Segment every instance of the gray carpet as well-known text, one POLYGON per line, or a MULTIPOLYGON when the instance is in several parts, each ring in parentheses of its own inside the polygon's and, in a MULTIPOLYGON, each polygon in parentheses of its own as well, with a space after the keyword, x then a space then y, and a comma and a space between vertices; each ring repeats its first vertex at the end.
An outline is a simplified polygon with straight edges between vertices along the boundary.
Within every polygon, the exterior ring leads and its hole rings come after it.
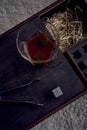
MULTIPOLYGON (((48 118, 30 130, 87 130, 87 94, 77 100, 66 107, 48 118)), ((0 34, 1 34, 9 29, 27 18, 37 12, 51 3, 55 1, 56 0, 0 0, 0 34)))

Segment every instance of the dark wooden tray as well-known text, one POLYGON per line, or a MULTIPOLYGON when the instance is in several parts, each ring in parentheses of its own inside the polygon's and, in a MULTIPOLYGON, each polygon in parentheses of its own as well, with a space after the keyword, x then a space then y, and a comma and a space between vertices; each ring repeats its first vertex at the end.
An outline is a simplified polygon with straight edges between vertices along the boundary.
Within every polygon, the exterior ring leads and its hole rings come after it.
MULTIPOLYGON (((37 82, 32 83, 32 85, 27 86, 12 92, 1 94, 0 95, 0 129, 5 130, 22 130, 26 129, 27 130, 35 125, 52 114, 78 98, 86 93, 87 93, 87 84, 84 84, 80 79, 76 72, 72 66, 69 62, 70 62, 60 50, 58 53, 58 57, 56 60, 57 65, 54 67, 36 67, 32 66, 29 62, 25 61, 19 54, 17 50, 16 43, 16 37, 19 29, 23 26, 27 27, 34 24, 36 31, 38 28, 47 31, 45 27, 41 22, 42 18, 47 16, 51 17, 55 12, 64 11, 66 8, 67 2, 64 0, 59 0, 54 3, 48 7, 34 15, 28 19, 18 25, 0 36, 0 91, 4 91, 4 90, 12 88, 30 81, 36 77, 39 77, 41 80, 37 82), (53 97, 52 90, 54 89, 59 86, 62 92, 62 95, 57 98, 53 97), (20 102, 21 101, 25 101, 27 100, 31 100, 44 104, 42 107, 20 102), (2 100, 9 100, 12 102, 5 102, 2 100), (14 101, 19 101, 18 103, 14 101)), ((70 8, 74 9, 71 5, 73 5, 72 0, 71 2, 70 8)), ((86 32, 86 26, 84 21, 84 29, 86 32)), ((81 17, 83 18, 84 13, 81 17)))

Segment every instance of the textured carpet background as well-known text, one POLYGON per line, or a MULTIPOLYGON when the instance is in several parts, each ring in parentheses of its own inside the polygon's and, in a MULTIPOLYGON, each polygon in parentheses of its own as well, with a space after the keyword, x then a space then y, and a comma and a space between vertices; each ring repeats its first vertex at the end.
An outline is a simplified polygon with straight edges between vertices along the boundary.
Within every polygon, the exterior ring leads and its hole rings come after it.
MULTIPOLYGON (((30 130, 87 130, 87 95, 84 95, 84 96, 80 98, 63 109, 51 116, 30 130)), ((17 24, 24 20, 30 16, 37 12, 51 3, 55 1, 56 0, 0 0, 0 34, 1 34, 17 24)))

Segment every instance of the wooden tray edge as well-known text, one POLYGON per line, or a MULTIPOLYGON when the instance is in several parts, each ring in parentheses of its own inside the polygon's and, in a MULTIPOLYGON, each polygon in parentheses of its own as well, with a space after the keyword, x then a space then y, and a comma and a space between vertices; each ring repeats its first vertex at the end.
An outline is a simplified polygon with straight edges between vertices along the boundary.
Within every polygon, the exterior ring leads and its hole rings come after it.
POLYGON ((41 14, 45 13, 59 5, 66 1, 67 0, 59 0, 57 1, 56 1, 52 3, 48 6, 36 13, 23 21, 18 24, 7 31, 1 34, 0 37, 1 38, 10 33, 13 31, 14 31, 19 28, 23 25, 36 17, 40 16, 41 14))
POLYGON ((38 120, 34 123, 32 124, 28 127, 23 130, 29 130, 30 129, 41 122, 42 121, 49 117, 53 114, 57 112, 65 107, 71 103, 72 103, 78 99, 82 96, 87 94, 87 90, 84 91, 77 96, 71 99, 59 107, 49 113, 43 117, 39 120, 38 120))

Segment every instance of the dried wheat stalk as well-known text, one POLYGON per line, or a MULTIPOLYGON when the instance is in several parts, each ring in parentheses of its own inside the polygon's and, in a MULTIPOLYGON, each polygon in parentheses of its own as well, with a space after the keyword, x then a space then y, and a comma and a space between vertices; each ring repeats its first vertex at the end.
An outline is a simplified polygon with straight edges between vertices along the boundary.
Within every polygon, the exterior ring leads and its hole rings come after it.
POLYGON ((57 37, 59 34, 60 39, 60 43, 58 42, 59 47, 62 52, 64 52, 69 48, 73 46, 79 42, 79 41, 83 39, 83 33, 82 22, 78 20, 73 20, 73 13, 70 11, 68 10, 62 13, 55 14, 49 19, 48 17, 46 21, 46 26, 49 32, 54 36, 54 33, 57 37), (49 23, 51 23, 54 27, 52 28, 49 23))

